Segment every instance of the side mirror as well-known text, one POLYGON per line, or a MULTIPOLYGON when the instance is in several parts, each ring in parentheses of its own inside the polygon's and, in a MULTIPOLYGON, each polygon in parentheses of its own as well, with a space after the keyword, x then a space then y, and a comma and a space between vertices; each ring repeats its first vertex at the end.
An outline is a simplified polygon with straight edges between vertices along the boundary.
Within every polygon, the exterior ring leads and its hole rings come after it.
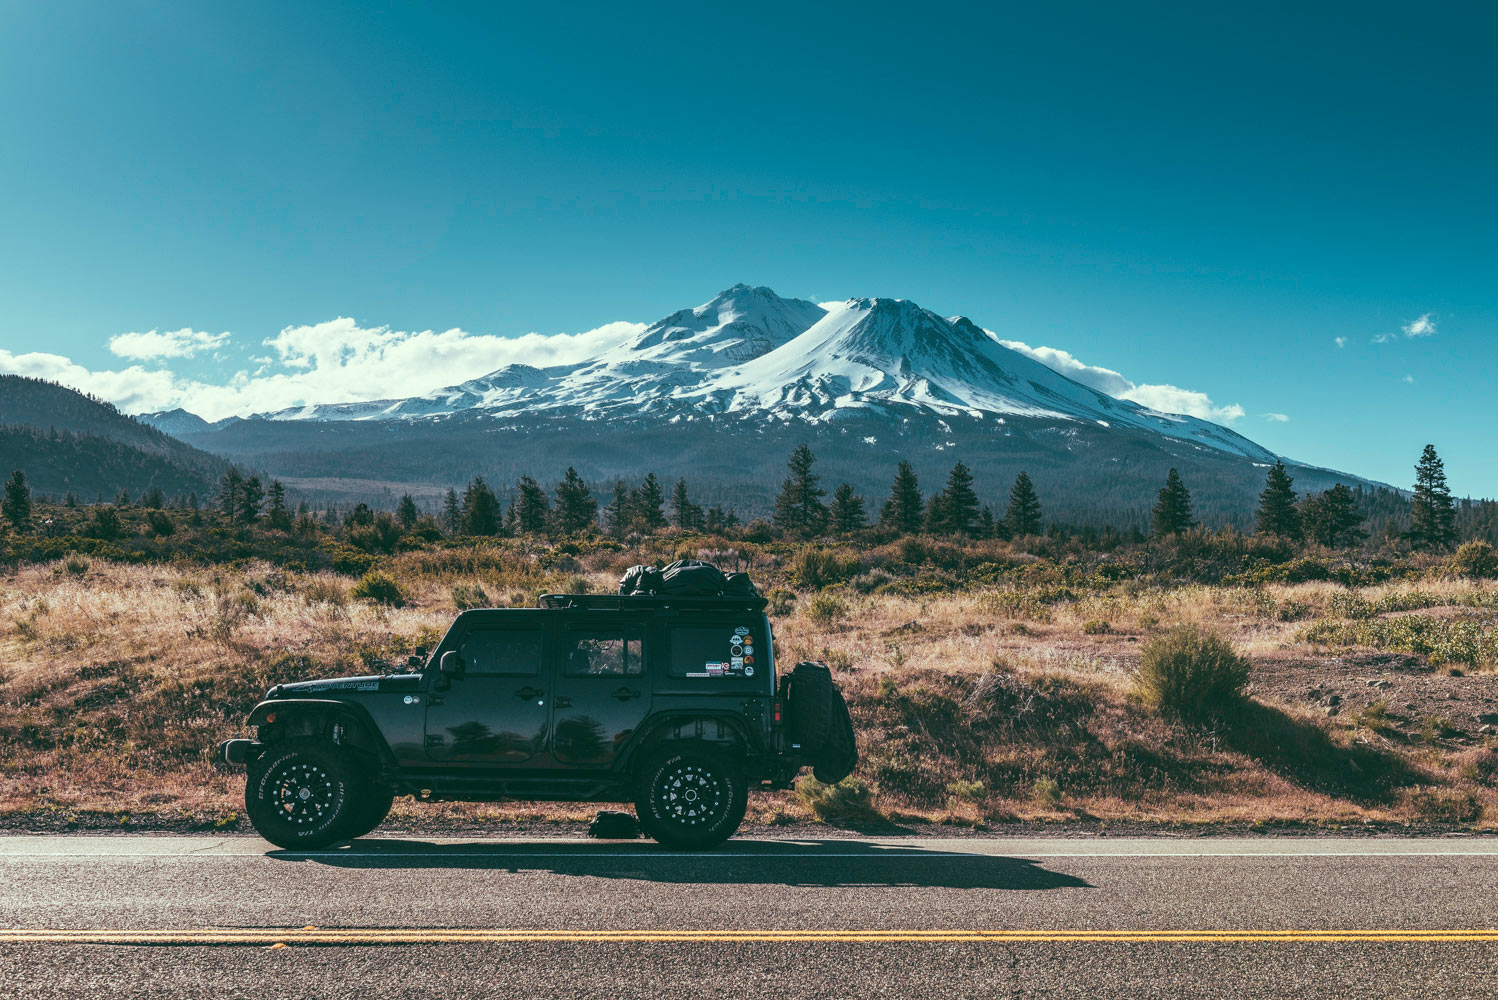
POLYGON ((451 677, 460 676, 464 673, 464 662, 456 650, 448 650, 442 654, 439 663, 439 670, 441 674, 451 677))

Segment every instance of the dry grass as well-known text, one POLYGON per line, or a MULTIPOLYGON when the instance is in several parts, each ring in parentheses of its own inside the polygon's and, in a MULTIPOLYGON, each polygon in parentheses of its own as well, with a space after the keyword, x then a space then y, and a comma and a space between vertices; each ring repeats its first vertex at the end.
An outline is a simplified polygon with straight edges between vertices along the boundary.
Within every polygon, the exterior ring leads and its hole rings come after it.
MULTIPOLYGON (((1163 823, 1441 823, 1488 827, 1498 820, 1494 728, 1421 708, 1406 726, 1387 707, 1374 728, 1352 703, 1342 715, 1295 691, 1324 688, 1326 670, 1358 650, 1315 651, 1299 637, 1311 622, 1357 613, 1471 616, 1485 629, 1498 611, 1498 584, 1440 579, 1350 590, 1333 584, 1149 588, 1120 583, 1103 591, 1070 594, 1052 587, 980 588, 921 597, 860 593, 850 586, 799 592, 793 611, 775 622, 779 661, 821 658, 832 665, 850 698, 864 753, 869 801, 889 817, 969 824, 1077 819, 1163 823), (1180 623, 1217 628, 1256 663, 1249 706, 1241 716, 1193 727, 1165 721, 1130 696, 1143 642, 1180 623)), ((244 713, 274 682, 385 669, 441 634, 464 598, 479 590, 497 603, 528 604, 549 588, 608 590, 639 552, 602 552, 576 558, 537 547, 534 551, 414 552, 381 563, 406 596, 403 608, 355 600, 347 577, 286 572, 263 564, 209 570, 78 561, 21 567, 0 581, 0 817, 106 817, 131 824, 172 820, 207 828, 239 824, 242 777, 210 762, 209 747, 240 730, 244 713)), ((474 822, 585 817, 586 805, 402 805, 396 822, 436 815, 474 822)), ((1467 675, 1420 673, 1432 699, 1480 701, 1488 664, 1473 664, 1467 675)), ((809 800, 786 794, 757 798, 750 816, 769 823, 807 817, 809 800)), ((804 567, 748 566, 767 588, 787 586, 804 567)))

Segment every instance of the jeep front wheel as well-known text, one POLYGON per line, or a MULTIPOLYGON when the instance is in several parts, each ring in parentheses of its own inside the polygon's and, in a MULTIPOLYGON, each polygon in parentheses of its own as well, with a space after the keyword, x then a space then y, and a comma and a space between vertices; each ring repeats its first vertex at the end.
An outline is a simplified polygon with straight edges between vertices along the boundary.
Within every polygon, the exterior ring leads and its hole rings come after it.
POLYGON ((664 846, 685 850, 704 850, 717 846, 733 835, 741 824, 747 808, 747 780, 742 769, 724 752, 704 747, 685 747, 665 751, 652 757, 640 772, 636 803, 638 819, 644 833, 664 846))
POLYGON ((258 759, 249 772, 245 796, 247 814, 257 833, 282 849, 317 849, 347 838, 368 791, 356 763, 346 751, 330 743, 314 739, 295 739, 276 745, 258 759))

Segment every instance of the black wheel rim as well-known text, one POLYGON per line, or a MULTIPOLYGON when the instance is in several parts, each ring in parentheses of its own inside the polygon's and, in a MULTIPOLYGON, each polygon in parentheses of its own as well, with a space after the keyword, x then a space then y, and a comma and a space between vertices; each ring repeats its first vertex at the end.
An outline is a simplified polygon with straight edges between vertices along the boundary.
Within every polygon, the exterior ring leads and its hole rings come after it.
POLYGON ((674 825, 687 830, 711 828, 726 813, 731 795, 729 783, 724 776, 707 766, 690 762, 681 762, 667 766, 657 778, 655 798, 660 816, 674 825))
POLYGON ((298 827, 313 827, 332 815, 338 795, 338 785, 331 775, 321 766, 305 760, 292 760, 278 768, 271 781, 270 798, 286 822, 298 827))

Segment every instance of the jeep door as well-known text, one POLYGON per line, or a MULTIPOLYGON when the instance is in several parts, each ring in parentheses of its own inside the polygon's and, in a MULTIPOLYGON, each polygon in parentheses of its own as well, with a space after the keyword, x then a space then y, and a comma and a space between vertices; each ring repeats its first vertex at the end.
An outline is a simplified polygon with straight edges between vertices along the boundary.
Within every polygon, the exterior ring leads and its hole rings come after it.
POLYGON ((427 757, 435 761, 481 765, 521 765, 544 751, 547 744, 550 695, 547 679, 542 669, 545 641, 540 617, 500 623, 475 623, 460 639, 456 649, 464 664, 461 675, 450 677, 444 691, 441 676, 428 696, 425 742, 427 757))
POLYGON ((649 712, 651 699, 650 679, 646 675, 646 629, 643 621, 622 621, 613 615, 598 619, 573 619, 559 624, 554 657, 555 690, 552 750, 555 762, 566 768, 606 769, 613 765, 621 749, 649 712))

